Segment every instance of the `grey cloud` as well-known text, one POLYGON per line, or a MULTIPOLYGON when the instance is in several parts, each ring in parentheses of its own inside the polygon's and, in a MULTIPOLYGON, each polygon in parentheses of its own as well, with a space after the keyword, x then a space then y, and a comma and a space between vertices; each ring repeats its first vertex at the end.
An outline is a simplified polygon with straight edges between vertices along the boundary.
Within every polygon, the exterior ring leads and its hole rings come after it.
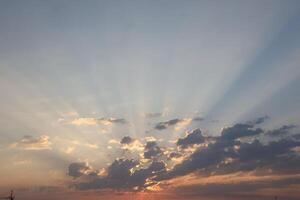
POLYGON ((145 150, 148 150, 157 146, 157 142, 155 141, 148 141, 145 146, 145 150))
POLYGON ((179 158, 183 155, 181 153, 177 152, 173 151, 175 152, 170 152, 168 156, 169 159, 175 158, 179 158))
POLYGON ((90 170, 90 168, 86 163, 82 162, 73 162, 75 163, 71 163, 68 168, 68 172, 67 174, 72 177, 75 178, 77 178, 83 175, 85 171, 90 170))
POLYGON ((172 119, 168 121, 158 122, 154 127, 154 129, 159 130, 163 130, 168 128, 172 126, 175 126, 180 123, 188 122, 188 123, 192 121, 203 121, 204 119, 200 117, 196 117, 194 118, 181 118, 183 119, 178 118, 172 119))
POLYGON ((204 142, 205 141, 205 137, 202 134, 200 129, 196 129, 190 132, 188 132, 188 133, 184 138, 180 138, 178 139, 176 144, 178 144, 176 145, 182 148, 186 148, 191 145, 198 144, 200 144, 204 142))
POLYGON ((158 112, 154 113, 156 112, 149 112, 151 113, 146 113, 143 115, 147 118, 155 118, 163 116, 163 113, 158 112))
POLYGON ((269 131, 265 134, 272 136, 280 136, 285 135, 292 129, 296 127, 295 125, 283 125, 283 126, 277 129, 271 130, 273 131, 269 131))
POLYGON ((235 160, 233 162, 227 163, 219 163, 217 168, 215 165, 210 168, 206 169, 209 172, 213 172, 216 174, 225 174, 232 173, 240 171, 251 171, 256 170, 257 172, 271 169, 273 173, 300 173, 300 156, 293 152, 292 148, 299 146, 300 142, 295 141, 291 140, 286 140, 285 139, 271 142, 268 144, 263 144, 257 140, 250 143, 241 143, 238 150, 230 156, 235 160))
POLYGON ((131 172, 132 169, 138 166, 139 162, 134 160, 122 159, 118 159, 113 162, 108 168, 106 176, 102 177, 98 177, 91 180, 87 182, 83 182, 77 183, 74 186, 78 189, 84 190, 89 189, 103 189, 107 188, 119 190, 125 189, 126 190, 131 190, 135 189, 139 190, 156 183, 154 181, 147 183, 146 179, 151 179, 164 171, 165 171, 165 164, 162 162, 152 162, 148 168, 137 169, 131 172))
POLYGON ((221 138, 223 139, 232 140, 244 137, 254 136, 259 134, 263 132, 263 130, 259 128, 255 129, 253 129, 253 125, 247 124, 237 124, 231 127, 225 128, 224 128, 221 133, 221 138))
POLYGON ((296 134, 291 137, 295 138, 293 139, 300 140, 300 134, 296 134))
POLYGON ((248 121, 247 124, 252 125, 252 126, 260 124, 264 122, 266 122, 264 121, 270 118, 270 117, 266 115, 267 116, 260 117, 255 119, 251 121, 248 121))
POLYGON ((211 172, 224 171, 221 173, 227 173, 241 171, 250 171, 259 168, 267 168, 279 171, 288 171, 296 168, 297 164, 299 167, 299 155, 292 151, 292 148, 300 146, 300 142, 288 139, 282 139, 278 141, 272 141, 267 144, 262 144, 259 140, 255 140, 249 143, 238 141, 237 138, 253 136, 263 133, 263 129, 253 129, 253 125, 245 124, 237 124, 222 131, 221 136, 215 138, 215 143, 211 143, 205 148, 200 148, 193 153, 181 163, 175 165, 173 169, 162 175, 160 180, 167 179, 184 175, 197 171, 206 171, 210 170, 211 172), (233 161, 226 165, 226 159, 232 159, 233 161), (289 166, 284 164, 289 162, 289 166))
POLYGON ((130 144, 135 140, 129 136, 125 136, 121 139, 120 144, 130 144))
POLYGON ((146 159, 150 159, 155 158, 158 156, 160 156, 163 152, 160 147, 159 147, 155 141, 148 141, 145 146, 144 158, 146 159))
MULTIPOLYGON (((300 147, 300 141, 293 139, 293 137, 281 138, 278 140, 262 142, 255 137, 266 132, 254 125, 261 123, 262 119, 258 119, 255 123, 236 124, 230 127, 223 129, 220 136, 215 136, 208 139, 202 135, 200 129, 196 129, 188 133, 185 137, 178 139, 177 145, 184 148, 190 145, 197 144, 208 141, 208 145, 197 149, 189 155, 183 155, 186 151, 174 151, 168 154, 166 159, 176 158, 184 156, 184 160, 176 165, 171 170, 166 170, 166 165, 161 161, 157 161, 162 159, 163 151, 158 145, 156 141, 148 141, 144 147, 144 158, 149 159, 152 163, 146 168, 141 168, 138 161, 118 159, 108 167, 107 174, 105 177, 96 176, 87 182, 81 182, 76 184, 76 188, 81 189, 111 188, 112 189, 126 189, 130 190, 135 189, 139 190, 163 180, 167 180, 192 173, 201 173, 202 176, 212 174, 227 174, 245 171, 251 171, 258 174, 264 171, 270 170, 276 174, 295 174, 300 173, 300 157, 298 153, 294 151, 295 147, 300 147), (237 140, 245 137, 252 137, 252 140, 237 140)), ((288 132, 292 128, 283 126, 282 130, 288 132)), ((131 142, 131 138, 124 139, 123 143, 131 142)), ((80 169, 78 170, 76 176, 80 175, 80 169)), ((278 131, 275 128, 274 132, 278 131)))
POLYGON ((200 117, 195 117, 191 120, 196 121, 204 121, 204 118, 200 117))
POLYGON ((161 130, 166 129, 170 126, 172 126, 184 121, 183 119, 173 119, 168 121, 162 122, 157 123, 155 127, 154 128, 158 130, 161 130))

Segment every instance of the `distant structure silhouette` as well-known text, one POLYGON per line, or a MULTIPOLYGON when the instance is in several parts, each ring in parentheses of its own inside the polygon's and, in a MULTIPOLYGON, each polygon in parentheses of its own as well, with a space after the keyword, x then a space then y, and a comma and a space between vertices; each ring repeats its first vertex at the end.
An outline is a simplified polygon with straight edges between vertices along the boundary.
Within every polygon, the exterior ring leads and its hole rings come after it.
POLYGON ((15 199, 15 196, 13 190, 11 190, 10 196, 4 197, 0 197, 0 199, 13 200, 15 199))

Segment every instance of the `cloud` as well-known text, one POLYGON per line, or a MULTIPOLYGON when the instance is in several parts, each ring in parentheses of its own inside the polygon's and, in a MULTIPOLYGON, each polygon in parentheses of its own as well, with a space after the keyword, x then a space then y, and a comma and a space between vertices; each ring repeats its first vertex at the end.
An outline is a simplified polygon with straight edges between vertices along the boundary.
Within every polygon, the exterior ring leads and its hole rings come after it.
POLYGON ((125 136, 121 139, 120 144, 125 144, 123 145, 127 144, 127 145, 132 143, 133 141, 134 143, 134 139, 133 139, 129 136, 125 136))
POLYGON ((68 173, 66 173, 70 176, 74 178, 77 178, 87 173, 90 169, 90 168, 87 163, 83 162, 74 162, 76 163, 71 163, 68 168, 68 173))
POLYGON ((253 125, 249 124, 235 124, 234 126, 226 128, 223 129, 221 133, 221 138, 223 139, 232 140, 244 137, 254 136, 259 134, 263 132, 263 130, 259 128, 255 129, 253 129, 253 125))
POLYGON ((204 121, 204 118, 200 117, 195 117, 191 120, 196 121, 204 121))
POLYGON ((182 154, 178 152, 172 151, 174 152, 170 152, 168 156, 169 159, 177 159, 183 156, 182 155, 182 154))
POLYGON ((283 139, 276 141, 270 141, 269 143, 265 144, 256 139, 251 142, 243 142, 235 139, 246 137, 252 137, 265 132, 261 129, 255 129, 253 125, 245 124, 237 124, 222 130, 221 135, 215 138, 215 142, 210 144, 204 148, 200 148, 193 153, 179 164, 175 165, 173 169, 167 172, 161 179, 169 179, 180 176, 186 175, 193 172, 200 171, 206 173, 208 172, 213 173, 231 173, 239 171, 250 171, 265 168, 280 172, 286 171, 296 170, 300 163, 300 158, 292 149, 300 145, 300 141, 297 141, 289 139, 283 139))
POLYGON ((103 125, 108 126, 114 124, 126 124, 128 123, 125 119, 121 118, 76 118, 70 122, 70 124, 78 126, 85 125, 103 125))
MULTIPOLYGON (((268 131, 255 127, 267 118, 259 118, 251 122, 239 123, 223 129, 218 136, 209 137, 203 136, 200 129, 196 129, 187 132, 183 138, 179 138, 176 143, 177 149, 173 147, 165 148, 160 148, 155 140, 148 140, 144 146, 141 160, 123 159, 117 159, 108 167, 106 175, 97 175, 85 182, 80 181, 74 184, 77 189, 107 189, 133 191, 150 190, 154 187, 167 187, 170 181, 193 175, 199 178, 204 177, 211 177, 215 182, 206 186, 202 185, 196 186, 201 188, 212 187, 218 184, 221 181, 213 178, 214 177, 239 173, 251 173, 254 178, 267 174, 278 177, 291 175, 300 173, 300 155, 297 150, 300 145, 300 141, 292 137, 285 137, 274 140, 264 140, 267 138, 259 137, 271 132, 286 132, 282 136, 287 136, 292 127, 288 126, 284 126, 278 129, 268 131), (190 152, 186 150, 191 146, 195 148, 190 152), (168 162, 168 169, 165 163, 168 162)), ((118 144, 129 145, 133 144, 135 140, 129 136, 124 136, 118 144)), ((242 183, 240 187, 251 188, 251 184, 246 184, 242 183)), ((282 185, 292 184, 288 180, 282 181, 282 185)), ((178 123, 177 121, 167 123, 174 125, 178 123)), ((75 175, 86 175, 81 172, 75 175)), ((197 189, 192 187, 188 188, 196 191, 197 189)), ((83 171, 87 170, 83 164, 83 171)), ((229 183, 226 187, 230 187, 229 183)), ((238 183, 235 187, 238 188, 238 183)))
POLYGON ((25 135, 21 140, 21 141, 11 144, 10 147, 15 148, 19 148, 27 150, 50 150, 53 148, 51 147, 52 143, 50 141, 50 137, 46 135, 42 135, 36 138, 30 135, 25 135))
POLYGON ((145 189, 148 187, 156 184, 156 182, 151 180, 152 178, 165 171, 165 165, 162 161, 157 162, 153 162, 146 168, 137 168, 140 162, 130 159, 117 159, 108 167, 107 171, 107 175, 94 178, 87 182, 80 182, 74 184, 75 188, 82 190, 91 189, 114 189, 119 190, 123 189, 128 190, 140 190, 145 189))
POLYGON ((295 125, 285 125, 277 129, 271 130, 273 131, 268 131, 266 134, 270 136, 281 136, 285 135, 292 129, 296 127, 295 125))
POLYGON ((162 155, 163 152, 159 146, 158 146, 156 141, 148 141, 145 146, 144 158, 146 159, 150 159, 155 158, 161 155, 162 155))
POLYGON ((178 118, 172 119, 167 121, 159 122, 154 126, 154 129, 158 130, 162 130, 166 129, 170 127, 174 127, 175 130, 179 130, 185 127, 191 123, 192 122, 202 121, 205 119, 201 117, 195 117, 193 118, 181 118, 183 119, 178 118))
POLYGON ((291 137, 295 138, 293 139, 300 140, 300 134, 296 134, 291 137))
POLYGON ((143 151, 144 147, 143 145, 139 140, 131 138, 130 136, 125 136, 121 139, 120 144, 122 145, 122 149, 134 151, 135 150, 139 151, 143 151))
MULTIPOLYGON (((182 184, 175 188, 173 192, 180 194, 188 194, 192 196, 206 195, 213 196, 234 196, 239 199, 245 199, 245 197, 250 197, 250 199, 259 199, 250 195, 255 195, 255 191, 258 191, 264 189, 271 188, 275 189, 287 187, 293 185, 300 184, 300 179, 299 175, 294 176, 288 175, 280 177, 281 176, 268 176, 262 177, 252 176, 247 174, 241 173, 237 173, 233 179, 229 176, 216 176, 211 179, 216 179, 214 180, 202 183, 198 183, 190 185, 186 185, 182 184), (225 183, 224 180, 229 180, 225 183), (242 193, 245 196, 241 196, 242 193), (218 180, 219 182, 214 181, 218 180)), ((274 189, 272 194, 270 194, 272 199, 274 195, 274 189)), ((265 196, 263 199, 269 198, 265 196)), ((207 179, 204 176, 203 179, 207 179)))
POLYGON ((160 122, 155 125, 154 129, 159 130, 163 130, 168 128, 169 127, 174 126, 176 131, 177 130, 178 130, 187 125, 191 123, 192 119, 193 118, 188 118, 180 119, 176 118, 178 119, 173 119, 168 121, 162 122, 160 122))
POLYGON ((164 108, 162 112, 147 112, 142 115, 146 118, 154 118, 163 117, 167 115, 169 111, 169 110, 168 108, 164 108))
POLYGON ((192 145, 197 144, 203 143, 205 140, 204 136, 202 134, 200 129, 196 129, 190 132, 187 132, 187 135, 183 138, 179 138, 176 143, 177 145, 178 146, 182 148, 186 148, 192 145))
POLYGON ((147 113, 144 113, 143 117, 144 116, 146 118, 153 118, 162 117, 163 115, 163 113, 157 112, 151 112, 147 113))
POLYGON ((267 116, 260 117, 255 119, 251 121, 248 121, 247 124, 252 125, 252 126, 260 124, 264 122, 266 122, 264 121, 270 118, 270 117, 266 115, 267 116))

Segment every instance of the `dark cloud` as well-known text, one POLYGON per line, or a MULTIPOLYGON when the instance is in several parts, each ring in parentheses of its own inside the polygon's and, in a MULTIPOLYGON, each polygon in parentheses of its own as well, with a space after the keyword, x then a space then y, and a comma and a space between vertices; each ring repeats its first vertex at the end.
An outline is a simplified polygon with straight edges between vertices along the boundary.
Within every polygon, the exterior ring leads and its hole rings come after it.
POLYGON ((112 189, 125 188, 129 178, 131 174, 130 170, 138 164, 138 162, 133 160, 125 159, 127 160, 119 159, 117 160, 116 160, 108 167, 106 176, 102 177, 101 176, 94 178, 87 182, 83 182, 77 183, 74 186, 78 189, 84 190, 87 189, 101 189, 110 188, 112 189))
POLYGON ((148 141, 145 146, 144 157, 146 159, 150 159, 155 158, 161 155, 163 152, 159 146, 157 145, 156 141, 148 141))
POLYGON ((247 124, 255 126, 254 125, 260 124, 264 122, 266 122, 264 121, 270 118, 270 117, 266 115, 267 116, 260 117, 253 120, 252 121, 248 121, 247 124))
POLYGON ((135 141, 134 140, 134 139, 129 136, 125 136, 121 139, 120 144, 130 144, 135 141))
POLYGON ((269 131, 265 134, 272 136, 280 136, 285 135, 292 129, 296 127, 295 125, 285 125, 277 129, 271 130, 273 131, 269 131))
POLYGON ((75 163, 71 163, 68 168, 68 172, 67 174, 72 177, 75 178, 77 178, 83 175, 88 170, 90 170, 90 168, 86 163, 82 162, 73 162, 75 163))
POLYGON ((104 189, 106 188, 120 190, 124 189, 129 190, 140 190, 151 185, 155 184, 156 181, 146 182, 156 176, 165 171, 165 165, 162 161, 157 162, 157 161, 152 162, 148 168, 144 168, 132 170, 138 166, 139 162, 134 160, 124 159, 116 159, 108 168, 106 176, 94 178, 87 182, 83 182, 77 183, 74 186, 78 189, 84 190, 89 189, 104 189))
MULTIPOLYGON (((225 174, 237 172, 242 171, 251 171, 256 170, 258 174, 260 170, 261 171, 272 170, 272 173, 300 173, 300 158, 292 149, 300 145, 300 142, 292 140, 284 140, 274 141, 264 145, 260 141, 256 140, 250 143, 241 143, 238 150, 230 157, 234 160, 228 163, 224 162, 217 165, 219 166, 213 166, 209 169, 205 169, 209 172, 213 172, 216 174, 225 174)), ((225 160, 226 158, 222 159, 225 160)))
POLYGON ((181 124, 185 124, 186 122, 186 125, 190 123, 191 122, 202 121, 205 119, 200 117, 199 117, 196 117, 192 118, 181 118, 183 119, 178 118, 172 119, 168 121, 158 122, 154 127, 154 129, 159 130, 163 130, 168 128, 172 126, 180 125, 181 124))
POLYGON ((155 141, 148 141, 145 146, 145 150, 148 150, 157 146, 157 142, 155 141))
POLYGON ((247 124, 237 124, 231 127, 225 128, 224 128, 221 133, 221 138, 223 139, 232 140, 244 137, 254 136, 259 134, 263 132, 263 130, 259 128, 253 129, 253 125, 247 124))
POLYGON ((183 155, 181 153, 173 151, 174 152, 170 152, 168 156, 169 159, 175 158, 179 158, 183 155))
POLYGON ((157 123, 155 127, 154 128, 158 130, 161 130, 166 129, 170 126, 173 126, 179 123, 184 121, 184 119, 173 119, 168 121, 162 122, 157 123))
POLYGON ((180 138, 178 139, 176 144, 178 144, 176 145, 182 148, 186 148, 190 146, 190 145, 199 144, 203 143, 205 141, 205 137, 202 134, 200 129, 196 129, 190 132, 188 132, 188 133, 184 138, 180 138))
POLYGON ((130 159, 132 160, 126 159, 127 160, 120 159, 119 160, 115 160, 109 167, 108 169, 108 173, 107 177, 111 179, 127 179, 130 175, 131 174, 130 169, 131 169, 137 165, 138 163, 137 161, 130 159))
POLYGON ((168 179, 188 174, 192 172, 199 171, 219 172, 223 174, 241 171, 249 171, 261 168, 266 168, 275 170, 279 172, 294 170, 299 166, 300 157, 291 149, 300 146, 300 142, 298 141, 287 139, 282 139, 278 141, 272 141, 266 144, 262 144, 259 140, 255 140, 249 143, 245 142, 243 143, 235 139, 246 136, 254 136, 264 132, 260 129, 252 129, 253 125, 243 124, 237 124, 223 130, 221 136, 216 138, 216 142, 208 145, 208 147, 199 149, 193 153, 181 163, 177 165, 170 171, 163 175, 161 179, 168 179), (229 164, 225 161, 229 159, 229 164))
POLYGON ((300 134, 296 134, 291 137, 295 138, 293 139, 300 140, 300 134))
MULTIPOLYGON (((143 156, 149 163, 130 160, 119 159, 115 161, 108 167, 106 176, 95 176, 90 181, 77 183, 76 187, 80 189, 97 189, 109 188, 111 189, 142 190, 161 181, 187 175, 191 173, 198 174, 202 176, 229 174, 240 172, 250 172, 254 175, 266 174, 287 175, 300 173, 300 156, 296 149, 300 146, 300 142, 297 138, 297 135, 290 135, 289 131, 294 127, 292 126, 284 126, 278 129, 272 130, 267 132, 256 126, 266 119, 266 117, 257 119, 249 123, 239 123, 223 129, 219 136, 207 137, 203 136, 200 129, 196 129, 190 132, 184 137, 177 140, 178 151, 164 152, 164 149, 159 147, 156 141, 149 141, 145 144, 143 156), (165 163, 161 160, 167 159, 178 158, 181 157, 185 159, 167 171, 165 163), (271 134, 277 134, 290 137, 282 137, 267 141, 261 137, 256 137, 266 133, 271 134), (208 143, 199 147, 192 152, 187 153, 185 148, 191 145, 204 143, 208 143), (166 155, 165 159, 162 155, 166 155), (244 140, 245 136, 248 139, 244 140)), ((84 164, 79 166, 73 166, 74 170, 68 174, 76 178, 84 173, 82 171, 88 170, 84 164)), ((128 144, 133 139, 127 136, 122 139, 121 143, 128 144)), ((179 122, 176 120, 168 123, 173 125, 179 122)), ((246 188, 252 186, 247 183, 242 186, 246 188)), ((286 181, 286 185, 292 182, 286 181)), ((199 186, 204 188, 207 186, 199 186)))

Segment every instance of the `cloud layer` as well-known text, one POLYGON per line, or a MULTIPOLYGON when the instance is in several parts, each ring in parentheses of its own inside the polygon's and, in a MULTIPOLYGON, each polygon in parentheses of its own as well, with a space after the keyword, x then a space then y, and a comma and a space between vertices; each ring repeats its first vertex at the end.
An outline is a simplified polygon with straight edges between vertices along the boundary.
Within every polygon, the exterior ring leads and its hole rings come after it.
MULTIPOLYGON (((228 175, 239 173, 247 173, 251 172, 254 178, 259 177, 267 172, 271 177, 275 176, 279 177, 300 173, 300 154, 295 149, 300 147, 300 142, 297 134, 293 134, 289 131, 295 126, 284 126, 278 129, 270 130, 264 130, 258 126, 268 118, 264 117, 245 123, 238 123, 222 129, 219 136, 210 137, 204 136, 199 128, 186 132, 185 136, 178 139, 174 147, 161 147, 157 141, 146 141, 143 146, 143 151, 139 159, 117 158, 107 169, 105 175, 92 175, 84 171, 89 169, 84 163, 71 164, 69 167, 69 175, 75 178, 82 176, 89 177, 83 181, 76 181, 73 186, 78 189, 84 190, 89 189, 107 189, 131 191, 150 190, 155 187, 168 188, 168 182, 188 176, 209 177, 228 175), (285 135, 279 139, 269 139, 273 133, 285 135), (174 162, 171 158, 181 158, 174 162)), ((119 143, 122 145, 131 145, 135 140, 129 136, 124 136, 119 143)), ((162 127, 176 125, 180 120, 171 120, 161 124, 162 127)), ((279 178, 278 182, 282 185, 288 185, 293 183, 287 180, 284 181, 279 178)), ((270 182, 263 180, 260 185, 272 186, 270 182)), ((198 190, 194 186, 184 190, 198 190)), ((252 187, 243 183, 240 187, 252 187)), ((214 184, 218 185, 218 180, 214 184)))

